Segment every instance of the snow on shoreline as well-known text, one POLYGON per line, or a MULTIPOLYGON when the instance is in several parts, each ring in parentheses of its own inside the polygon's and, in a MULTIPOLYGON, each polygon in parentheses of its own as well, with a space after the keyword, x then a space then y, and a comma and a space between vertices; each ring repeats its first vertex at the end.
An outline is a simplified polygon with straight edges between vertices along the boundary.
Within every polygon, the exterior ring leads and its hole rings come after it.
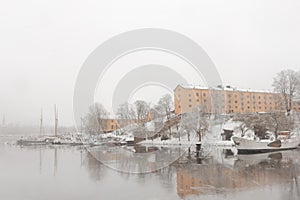
MULTIPOLYGON (((153 140, 144 140, 138 143, 138 144, 143 145, 150 146, 148 145, 155 146, 185 146, 183 147, 195 146, 196 144, 200 144, 202 143, 198 141, 197 138, 191 138, 191 141, 189 141, 185 138, 181 138, 180 142, 178 138, 174 138, 167 140, 161 140, 161 138, 157 138, 153 140)), ((222 147, 230 147, 234 146, 234 143, 231 141, 220 141, 222 140, 217 141, 209 140, 205 140, 205 142, 201 142, 205 145, 217 146, 222 147)))

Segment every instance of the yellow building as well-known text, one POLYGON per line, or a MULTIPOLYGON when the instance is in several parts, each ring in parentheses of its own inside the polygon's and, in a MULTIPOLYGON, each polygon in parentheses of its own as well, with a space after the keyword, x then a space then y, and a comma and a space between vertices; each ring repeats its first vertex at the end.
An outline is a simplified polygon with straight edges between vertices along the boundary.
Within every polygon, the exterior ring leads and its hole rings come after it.
POLYGON ((138 120, 132 119, 115 119, 111 118, 109 119, 102 119, 103 126, 101 127, 103 130, 103 132, 111 132, 117 130, 126 126, 130 124, 137 123, 138 123, 138 120))
POLYGON ((114 119, 105 119, 103 123, 105 125, 102 128, 104 132, 110 132, 116 130, 120 128, 120 126, 118 122, 118 120, 114 119))
POLYGON ((174 99, 175 113, 178 114, 190 112, 194 107, 199 107, 203 110, 208 113, 242 113, 265 112, 270 112, 276 110, 285 110, 282 95, 278 93, 274 93, 267 91, 243 90, 229 87, 221 88, 215 88, 211 89, 206 87, 202 87, 190 86, 186 87, 179 85, 174 89, 174 99))

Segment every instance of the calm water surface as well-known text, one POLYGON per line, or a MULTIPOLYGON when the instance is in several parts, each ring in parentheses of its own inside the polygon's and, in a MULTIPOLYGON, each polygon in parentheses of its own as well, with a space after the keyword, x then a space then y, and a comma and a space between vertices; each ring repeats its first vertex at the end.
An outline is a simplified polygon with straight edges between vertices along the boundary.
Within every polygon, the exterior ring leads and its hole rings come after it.
MULTIPOLYGON (((170 166, 152 173, 142 174, 131 174, 117 171, 99 162, 95 157, 104 156, 113 163, 117 163, 126 169, 133 164, 131 159, 115 156, 115 149, 111 147, 95 148, 91 155, 85 148, 77 146, 70 147, 64 146, 39 146, 23 147, 5 144, 5 142, 15 140, 14 137, 0 136, 0 199, 8 200, 31 199, 65 199, 90 199, 141 199, 145 200, 160 199, 228 199, 232 200, 239 199, 253 199, 260 200, 271 199, 275 200, 288 199, 300 199, 300 150, 295 150, 269 154, 262 154, 233 157, 228 150, 218 149, 211 149, 202 161, 196 158, 192 148, 190 154, 186 153, 180 160, 175 162, 170 166)), ((180 153, 184 149, 164 148, 162 152, 167 160, 172 155, 180 153)), ((148 167, 166 159, 156 158, 149 159, 148 167)), ((146 151, 142 146, 134 150, 135 154, 146 151)), ((156 148, 150 148, 153 152, 156 148)))

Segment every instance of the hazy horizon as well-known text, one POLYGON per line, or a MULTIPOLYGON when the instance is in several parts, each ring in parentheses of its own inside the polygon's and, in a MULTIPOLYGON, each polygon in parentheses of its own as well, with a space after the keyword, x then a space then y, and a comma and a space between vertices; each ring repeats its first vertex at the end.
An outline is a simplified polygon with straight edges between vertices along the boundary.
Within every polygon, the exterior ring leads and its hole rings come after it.
MULTIPOLYGON (((40 113, 43 108, 44 121, 45 125, 52 125, 54 121, 54 103, 59 107, 59 124, 63 126, 73 126, 73 111, 72 104, 75 81, 81 66, 90 53, 103 42, 115 35, 134 29, 150 27, 167 29, 182 33, 196 42, 205 50, 214 63, 225 85, 230 85, 241 88, 262 89, 272 89, 272 81, 276 73, 284 69, 300 70, 300 42, 299 38, 300 32, 300 2, 295 0, 281 1, 276 0, 258 1, 203 1, 158 0, 143 2, 137 0, 100 2, 92 0, 84 2, 66 0, 42 2, 35 0, 26 1, 15 0, 0 3, 1 18, 0 75, 0 120, 5 113, 6 123, 16 123, 26 125, 35 125, 39 124, 40 113)), ((134 59, 145 61, 142 55, 137 55, 130 60, 124 61, 118 65, 135 65, 134 59)), ((153 101, 165 91, 160 91, 155 95, 146 96, 148 92, 140 94, 153 101)), ((167 60, 162 53, 154 58, 162 62, 167 60)), ((173 57, 167 63, 179 64, 173 57)), ((196 83, 195 76, 191 82, 196 83)))

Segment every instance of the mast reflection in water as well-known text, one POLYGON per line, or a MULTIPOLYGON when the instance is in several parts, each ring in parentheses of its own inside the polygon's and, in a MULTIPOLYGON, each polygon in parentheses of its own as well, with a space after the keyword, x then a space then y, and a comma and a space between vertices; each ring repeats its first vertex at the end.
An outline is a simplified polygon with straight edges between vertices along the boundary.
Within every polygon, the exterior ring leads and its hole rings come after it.
POLYGON ((131 147, 125 147, 127 152, 123 154, 114 147, 94 148, 92 152, 88 152, 85 148, 78 146, 39 146, 23 147, 3 144, 9 138, 0 137, 0 158, 1 162, 0 169, 0 199, 39 199, 43 197, 50 199, 153 199, 252 199, 260 200, 265 199, 279 200, 284 199, 300 199, 300 188, 299 184, 300 168, 300 150, 295 150, 266 154, 244 155, 234 157, 229 150, 217 149, 211 149, 200 159, 195 157, 195 148, 188 150, 183 148, 131 147), (186 152, 180 159, 176 160, 170 165, 152 173, 134 174, 113 170, 112 167, 107 167, 108 162, 114 166, 122 167, 125 171, 129 169, 135 172, 154 169, 168 162, 176 156, 180 155, 186 152), (97 160, 97 155, 106 158, 106 163, 102 163, 97 160), (157 156, 155 152, 161 152, 157 156), (153 153, 147 156, 149 152, 153 153))

